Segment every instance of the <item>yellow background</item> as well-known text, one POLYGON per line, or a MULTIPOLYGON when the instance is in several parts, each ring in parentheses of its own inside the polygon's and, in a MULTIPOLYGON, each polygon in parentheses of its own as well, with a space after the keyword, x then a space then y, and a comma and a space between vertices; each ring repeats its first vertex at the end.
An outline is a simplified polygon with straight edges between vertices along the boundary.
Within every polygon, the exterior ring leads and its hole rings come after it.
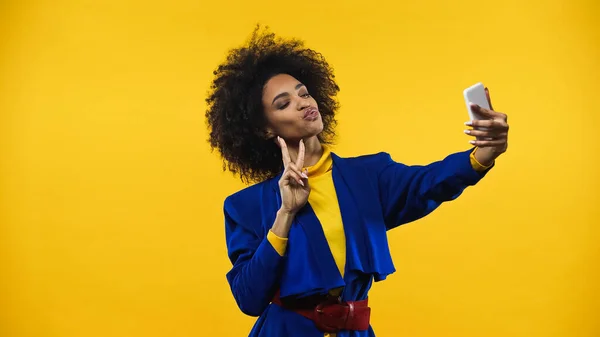
POLYGON ((243 186, 228 173, 222 173, 219 159, 208 149, 204 118, 204 98, 215 68, 229 49, 245 41, 257 22, 270 25, 277 34, 299 37, 324 54, 335 69, 341 88, 337 153, 348 156, 385 150, 406 164, 426 163, 468 147, 462 124, 467 118, 461 90, 480 80, 489 86, 496 109, 508 113, 511 130, 509 151, 482 183, 425 219, 390 232, 390 244, 398 271, 386 281, 375 285, 371 293, 372 320, 377 336, 600 337, 600 231, 598 158, 600 29, 598 1, 312 1, 290 2, 244 1, 2 1, 0 6, 0 337, 71 337, 246 336, 254 321, 237 310, 224 276, 230 266, 225 252, 222 199, 243 186))

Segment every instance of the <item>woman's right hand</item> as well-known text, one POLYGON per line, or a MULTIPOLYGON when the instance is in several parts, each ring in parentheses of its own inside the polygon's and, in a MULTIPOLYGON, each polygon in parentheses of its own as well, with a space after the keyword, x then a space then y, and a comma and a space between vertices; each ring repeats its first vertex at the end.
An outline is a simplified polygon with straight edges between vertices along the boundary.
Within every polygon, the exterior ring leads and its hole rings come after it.
POLYGON ((282 202, 280 211, 295 215, 307 202, 310 191, 307 173, 302 171, 304 161, 305 147, 303 141, 300 141, 298 154, 296 162, 292 162, 289 153, 285 140, 278 136, 278 141, 281 148, 284 171, 279 181, 279 185, 282 202))

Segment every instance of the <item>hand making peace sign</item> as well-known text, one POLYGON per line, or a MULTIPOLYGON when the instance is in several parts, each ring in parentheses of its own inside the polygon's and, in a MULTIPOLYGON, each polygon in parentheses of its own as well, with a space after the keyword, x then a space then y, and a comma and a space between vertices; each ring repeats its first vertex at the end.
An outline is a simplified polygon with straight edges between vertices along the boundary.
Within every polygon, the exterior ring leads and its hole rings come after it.
POLYGON ((282 202, 281 209, 291 214, 295 214, 306 204, 310 192, 310 188, 308 184, 308 176, 302 170, 304 163, 305 148, 303 140, 300 141, 298 154, 296 162, 292 162, 289 153, 286 142, 280 137, 276 137, 281 148, 284 171, 279 181, 279 185, 282 202))

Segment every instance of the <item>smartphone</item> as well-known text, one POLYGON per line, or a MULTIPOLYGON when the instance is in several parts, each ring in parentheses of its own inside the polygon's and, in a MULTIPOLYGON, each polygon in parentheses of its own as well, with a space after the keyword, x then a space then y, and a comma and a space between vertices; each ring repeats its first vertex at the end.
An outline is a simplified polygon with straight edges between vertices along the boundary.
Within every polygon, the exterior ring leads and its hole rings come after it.
POLYGON ((470 106, 470 103, 474 103, 486 109, 490 109, 489 103, 486 96, 485 89, 482 83, 477 83, 468 88, 463 91, 465 101, 470 119, 473 120, 487 119, 477 113, 473 112, 470 106))

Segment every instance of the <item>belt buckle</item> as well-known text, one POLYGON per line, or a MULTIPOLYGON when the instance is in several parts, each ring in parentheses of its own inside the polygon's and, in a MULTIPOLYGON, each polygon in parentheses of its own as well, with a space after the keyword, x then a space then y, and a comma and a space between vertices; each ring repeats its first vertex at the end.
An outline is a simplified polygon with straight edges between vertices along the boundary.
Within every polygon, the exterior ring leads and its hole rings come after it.
POLYGON ((314 310, 314 321, 318 329, 323 332, 336 333, 342 330, 346 327, 348 320, 351 320, 354 316, 354 304, 342 303, 341 297, 333 297, 317 305, 314 310), (331 309, 333 310, 326 310, 331 309))

